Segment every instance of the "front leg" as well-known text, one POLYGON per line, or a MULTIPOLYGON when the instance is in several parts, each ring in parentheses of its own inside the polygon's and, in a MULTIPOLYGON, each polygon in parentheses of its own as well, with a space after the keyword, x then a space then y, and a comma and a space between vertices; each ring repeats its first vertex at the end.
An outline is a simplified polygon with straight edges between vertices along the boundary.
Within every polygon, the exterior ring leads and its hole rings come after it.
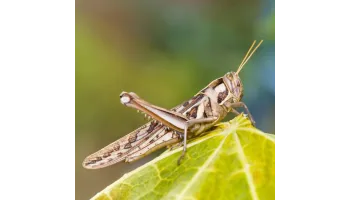
POLYGON ((233 107, 230 112, 231 112, 237 116, 241 114, 236 110, 235 110, 233 107))
POLYGON ((230 111, 234 113, 238 112, 234 109, 237 108, 244 108, 246 112, 247 113, 249 118, 252 123, 253 126, 255 126, 255 122, 251 114, 248 109, 248 108, 244 102, 234 102, 236 103, 232 103, 230 106, 232 107, 232 111, 230 111), (234 111, 236 112, 233 112, 234 111))

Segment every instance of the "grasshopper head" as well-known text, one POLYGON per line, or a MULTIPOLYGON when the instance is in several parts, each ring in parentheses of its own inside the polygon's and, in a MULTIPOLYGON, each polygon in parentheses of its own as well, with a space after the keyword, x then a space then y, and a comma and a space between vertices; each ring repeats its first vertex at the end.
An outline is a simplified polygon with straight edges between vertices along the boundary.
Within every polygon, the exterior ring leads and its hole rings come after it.
POLYGON ((235 72, 230 72, 226 74, 225 75, 223 79, 225 84, 229 90, 232 95, 234 100, 238 102, 239 101, 242 99, 243 95, 243 85, 237 73, 235 72))
POLYGON ((223 78, 225 84, 229 90, 232 95, 233 101, 236 102, 240 101, 242 99, 243 95, 243 86, 241 81, 238 75, 239 73, 250 58, 254 53, 259 46, 260 46, 263 41, 262 39, 254 49, 253 48, 256 42, 257 41, 254 41, 243 59, 236 72, 230 72, 226 74, 223 78))

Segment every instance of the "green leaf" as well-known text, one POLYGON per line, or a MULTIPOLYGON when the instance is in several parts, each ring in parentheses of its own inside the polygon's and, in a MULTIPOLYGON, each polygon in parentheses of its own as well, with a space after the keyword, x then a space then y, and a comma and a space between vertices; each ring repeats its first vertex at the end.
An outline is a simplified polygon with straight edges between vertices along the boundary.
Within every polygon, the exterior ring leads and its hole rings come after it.
POLYGON ((237 199, 270 200, 275 198, 275 142, 274 135, 264 133, 252 127, 249 120, 241 115, 228 122, 219 124, 216 128, 204 136, 196 139, 189 143, 187 153, 185 158, 179 166, 176 164, 182 149, 168 150, 158 157, 148 163, 125 175, 96 195, 92 199, 162 199, 237 199))

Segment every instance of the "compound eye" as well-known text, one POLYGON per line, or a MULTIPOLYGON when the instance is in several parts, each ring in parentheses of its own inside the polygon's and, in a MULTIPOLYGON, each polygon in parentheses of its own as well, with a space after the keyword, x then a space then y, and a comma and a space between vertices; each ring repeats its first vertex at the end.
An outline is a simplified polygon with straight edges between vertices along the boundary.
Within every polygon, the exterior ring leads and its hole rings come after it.
POLYGON ((239 88, 241 85, 242 84, 238 81, 237 80, 236 84, 239 88))
POLYGON ((228 72, 227 74, 226 72, 226 76, 231 80, 233 79, 232 73, 228 72))

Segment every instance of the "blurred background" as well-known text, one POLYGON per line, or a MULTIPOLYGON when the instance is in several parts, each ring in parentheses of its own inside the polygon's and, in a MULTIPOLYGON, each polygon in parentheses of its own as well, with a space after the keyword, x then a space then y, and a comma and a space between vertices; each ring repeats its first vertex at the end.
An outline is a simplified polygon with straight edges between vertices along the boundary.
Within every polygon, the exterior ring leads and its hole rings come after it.
MULTIPOLYGON (((131 164, 121 163, 99 170, 85 170, 81 164, 85 157, 137 128, 146 122, 143 117, 134 110, 120 104, 119 95, 122 91, 134 92, 151 103, 169 109, 190 98, 209 83, 229 71, 235 71, 253 41, 263 39, 263 43, 240 73, 245 92, 243 100, 248 106, 255 119, 257 127, 265 132, 274 133, 275 110, 275 30, 274 25, 275 19, 274 0, 215 0, 165 1, 156 0, 144 1, 108 1, 76 0, 76 167, 76 199, 88 199, 128 172, 156 157, 163 149, 131 164)), ((234 115, 229 115, 226 120, 231 119, 234 115)))

